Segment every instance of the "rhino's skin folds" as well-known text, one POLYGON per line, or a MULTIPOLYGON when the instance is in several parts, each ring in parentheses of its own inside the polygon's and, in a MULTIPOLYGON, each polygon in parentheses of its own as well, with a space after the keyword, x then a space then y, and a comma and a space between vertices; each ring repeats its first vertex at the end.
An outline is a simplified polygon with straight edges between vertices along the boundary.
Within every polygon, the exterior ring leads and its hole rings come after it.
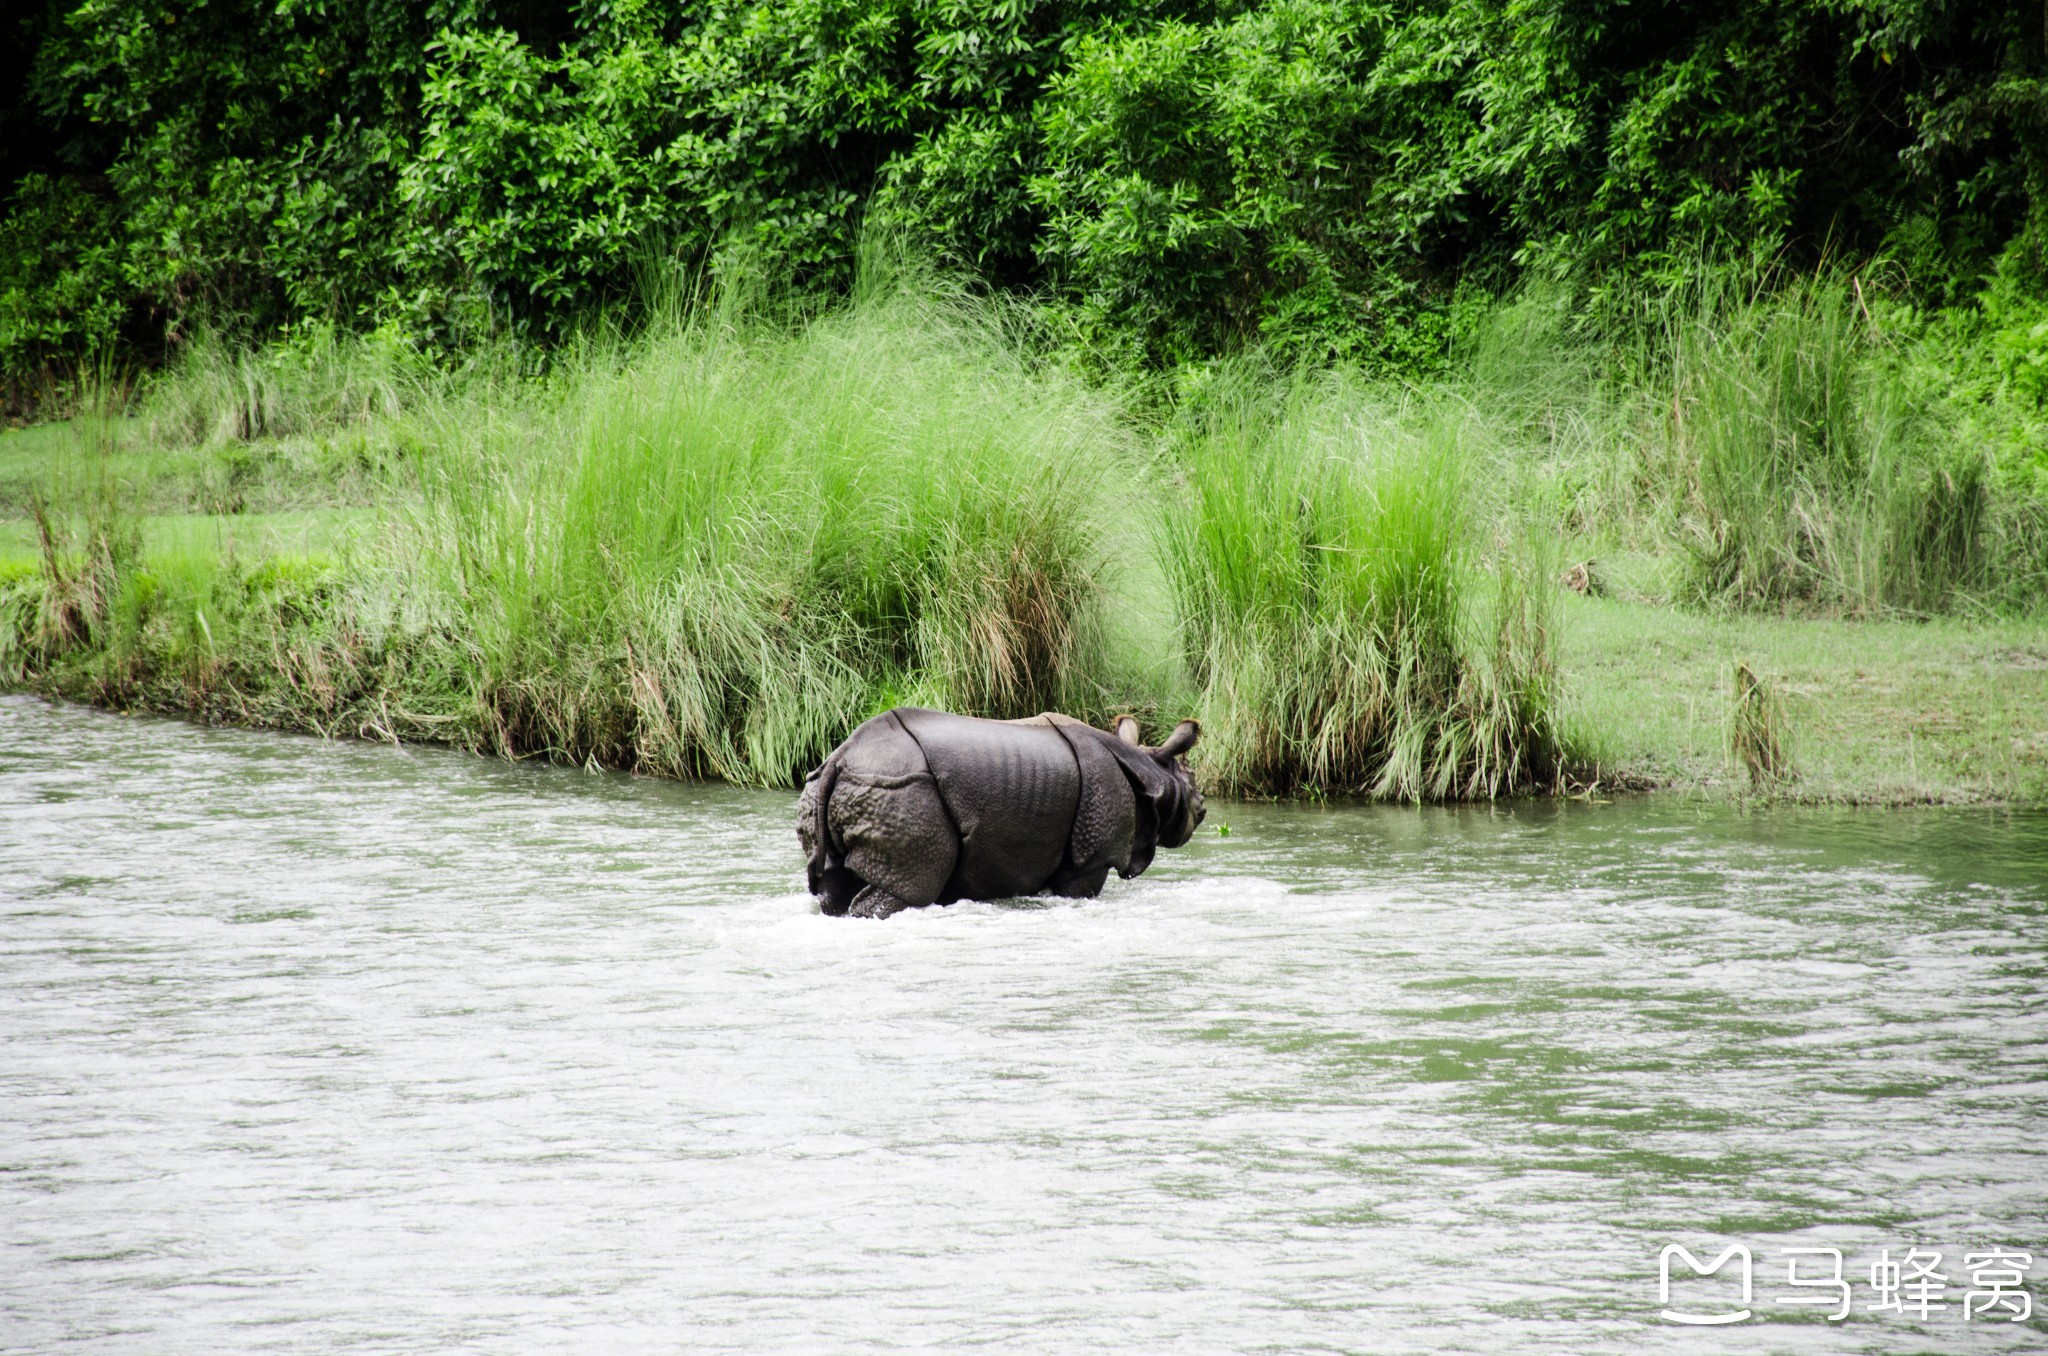
POLYGON ((1113 869, 1126 878, 1142 873, 1158 848, 1184 845, 1205 812, 1182 758, 1199 733, 1193 722, 1183 722, 1168 743, 1155 749, 1137 745, 1136 720, 1121 716, 1113 733, 1052 712, 1020 721, 994 721, 905 706, 863 722, 809 777, 799 804, 797 834, 806 855, 809 886, 826 914, 877 917, 932 903, 1052 893, 1093 898, 1113 869))

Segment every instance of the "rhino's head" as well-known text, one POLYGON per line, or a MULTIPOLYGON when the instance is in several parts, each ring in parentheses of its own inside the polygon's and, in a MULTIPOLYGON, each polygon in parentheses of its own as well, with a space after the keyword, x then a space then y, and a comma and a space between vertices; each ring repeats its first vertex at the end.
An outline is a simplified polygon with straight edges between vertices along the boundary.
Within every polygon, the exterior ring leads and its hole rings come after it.
POLYGON ((1187 843, 1205 816, 1205 804, 1182 756, 1195 745, 1200 733, 1199 723, 1191 719, 1181 721, 1166 742, 1152 749, 1141 745, 1137 719, 1129 715, 1117 716, 1112 728, 1118 738, 1147 756, 1160 770, 1163 776, 1145 778, 1149 784, 1140 798, 1148 800, 1158 846, 1177 849, 1187 843))

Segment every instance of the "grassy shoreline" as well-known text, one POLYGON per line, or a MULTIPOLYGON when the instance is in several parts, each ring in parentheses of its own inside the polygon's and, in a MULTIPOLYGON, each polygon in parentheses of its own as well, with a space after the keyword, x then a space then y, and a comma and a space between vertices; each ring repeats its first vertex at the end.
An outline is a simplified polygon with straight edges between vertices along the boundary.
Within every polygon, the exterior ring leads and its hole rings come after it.
POLYGON ((0 678, 109 705, 187 712, 246 724, 439 741, 506 755, 765 784, 793 784, 856 722, 893 704, 924 704, 1002 718, 1059 708, 1099 721, 1122 709, 1162 727, 1193 711, 1226 736, 1207 772, 1218 786, 1255 792, 1367 793, 1410 799, 1509 794, 1555 777, 1561 761, 1537 602, 1474 549, 1453 479, 1407 473, 1429 432, 1374 423, 1360 393, 1325 383, 1297 391, 1279 436, 1213 421, 1184 426, 1169 458, 1110 395, 1035 355, 997 305, 897 289, 792 323, 696 311, 536 381, 343 371, 318 384, 351 409, 337 421, 293 391, 202 369, 139 423, 82 420, 7 497, 31 507, 0 580, 0 678), (1234 573, 1251 592, 1221 601, 1205 583, 1234 573), (1281 492, 1238 502, 1247 474, 1281 492))
MULTIPOLYGON (((1561 607, 1558 630, 1563 719, 1578 739, 1582 758, 1559 794, 1599 798, 1634 793, 1748 801, 1875 806, 1943 805, 2048 808, 2048 625, 2022 621, 1879 622, 1692 614, 1652 604, 1571 599, 1561 607), (1789 709, 1792 780, 1760 790, 1729 751, 1730 665, 1740 656, 1783 687, 1789 709)), ((476 741, 403 711, 366 707, 335 720, 314 711, 265 709, 184 688, 111 694, 48 675, 0 688, 87 704, 332 738, 354 738, 477 747, 476 741)))
POLYGON ((1030 316, 1004 304, 893 285, 807 316, 677 307, 643 333, 593 342, 538 373, 499 353, 449 373, 375 346, 330 338, 278 354, 201 353, 122 411, 0 436, 0 687, 249 725, 457 747, 674 776, 789 785, 865 715, 904 702, 1006 717, 1057 707, 1097 721, 1125 709, 1160 727, 1193 713, 1209 728, 1197 770, 1228 793, 1456 800, 1653 787, 1706 795, 1844 802, 2048 804, 2048 619, 2015 606, 2040 568, 2039 503, 1963 466, 1927 411, 1900 413, 1871 340, 1843 338, 1815 290, 1736 312, 1617 385, 1582 351, 1530 339, 1527 307, 1507 308, 1465 376, 1423 389, 1235 365, 1182 373, 1170 399, 1078 376, 1029 334, 1030 316))
POLYGON ((1573 598, 1561 609, 1560 654, 1568 721, 1581 733, 1584 753, 1611 784, 1693 795, 1861 805, 1970 804, 2048 806, 2048 623, 2010 619, 1914 621, 1703 614, 1637 602, 1573 598), (1781 694, 1792 777, 1758 789, 1728 747, 1733 664, 1746 662, 1781 694))

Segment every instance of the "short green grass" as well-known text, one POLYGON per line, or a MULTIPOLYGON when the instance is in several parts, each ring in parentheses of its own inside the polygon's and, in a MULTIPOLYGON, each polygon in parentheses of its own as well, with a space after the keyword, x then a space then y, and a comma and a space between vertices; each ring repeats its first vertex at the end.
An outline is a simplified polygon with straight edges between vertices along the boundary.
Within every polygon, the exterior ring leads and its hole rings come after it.
POLYGON ((0 513, 19 514, 25 507, 34 488, 45 483, 53 462, 78 437, 70 424, 52 423, 17 429, 0 429, 0 513))
MULTIPOLYGON (((153 514, 140 519, 144 551, 206 549, 255 558, 271 555, 334 556, 371 536, 379 519, 376 510, 365 508, 309 508, 266 513, 224 514, 153 514)), ((35 523, 28 517, 0 517, 0 568, 33 565, 42 557, 35 523)))
POLYGON ((1714 795, 1751 795, 1751 779, 1729 752, 1733 662, 1740 660, 1772 685, 1783 703, 1792 778, 1771 793, 1786 798, 1881 804, 1936 802, 2048 803, 2048 622, 2023 620, 1858 620, 1694 612, 1609 599, 1571 598, 1562 609, 1559 644, 1568 722, 1607 786, 1646 785, 1714 795))

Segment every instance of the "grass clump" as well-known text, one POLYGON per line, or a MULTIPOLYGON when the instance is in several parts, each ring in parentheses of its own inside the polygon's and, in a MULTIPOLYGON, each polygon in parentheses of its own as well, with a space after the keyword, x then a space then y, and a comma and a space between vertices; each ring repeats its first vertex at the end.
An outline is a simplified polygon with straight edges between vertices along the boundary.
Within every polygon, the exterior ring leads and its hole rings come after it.
POLYGON ((1757 674, 1749 665, 1738 659, 1732 668, 1733 694, 1728 731, 1730 755, 1746 770, 1753 789, 1765 790, 1794 776, 1785 741, 1786 719, 1783 703, 1774 686, 1757 674))
POLYGON ((1121 440, 1110 403, 1023 356, 999 311, 963 298, 893 290, 791 326, 705 308, 678 313, 628 348, 594 349, 562 367, 531 407, 498 412, 459 402, 438 414, 423 467, 424 506, 397 537, 401 571, 434 599, 443 631, 463 636, 454 660, 474 694, 484 747, 675 774, 785 784, 801 776, 858 719, 901 700, 1002 717, 1103 705, 1089 681, 1103 674, 1101 496, 1104 471, 1121 440))
POLYGON ((1186 501, 1166 509, 1162 547, 1206 731, 1205 766, 1224 788, 1258 793, 1349 792, 1412 800, 1492 797, 1554 778, 1560 758, 1547 632, 1548 588, 1506 557, 1488 567, 1474 550, 1457 418, 1440 412, 1404 420, 1354 387, 1333 379, 1275 394, 1242 384, 1211 399, 1180 441, 1186 501))
POLYGON ((411 345, 379 331, 363 336, 342 335, 331 324, 308 322, 260 349, 234 346, 204 333, 182 347, 176 362, 138 404, 155 441, 174 444, 224 443, 299 437, 389 423, 422 400, 436 381, 436 372, 411 345))
POLYGON ((1988 460, 1980 449, 1943 445, 1902 396, 1883 341, 1861 299, 1861 281, 1822 275, 1735 297, 1708 291, 1698 312, 1673 323, 1668 336, 1671 398, 1667 449, 1683 488, 1680 532, 1688 554, 1687 592, 1697 601, 1749 606, 1812 602, 1858 610, 1938 611, 1985 580, 1988 460))

